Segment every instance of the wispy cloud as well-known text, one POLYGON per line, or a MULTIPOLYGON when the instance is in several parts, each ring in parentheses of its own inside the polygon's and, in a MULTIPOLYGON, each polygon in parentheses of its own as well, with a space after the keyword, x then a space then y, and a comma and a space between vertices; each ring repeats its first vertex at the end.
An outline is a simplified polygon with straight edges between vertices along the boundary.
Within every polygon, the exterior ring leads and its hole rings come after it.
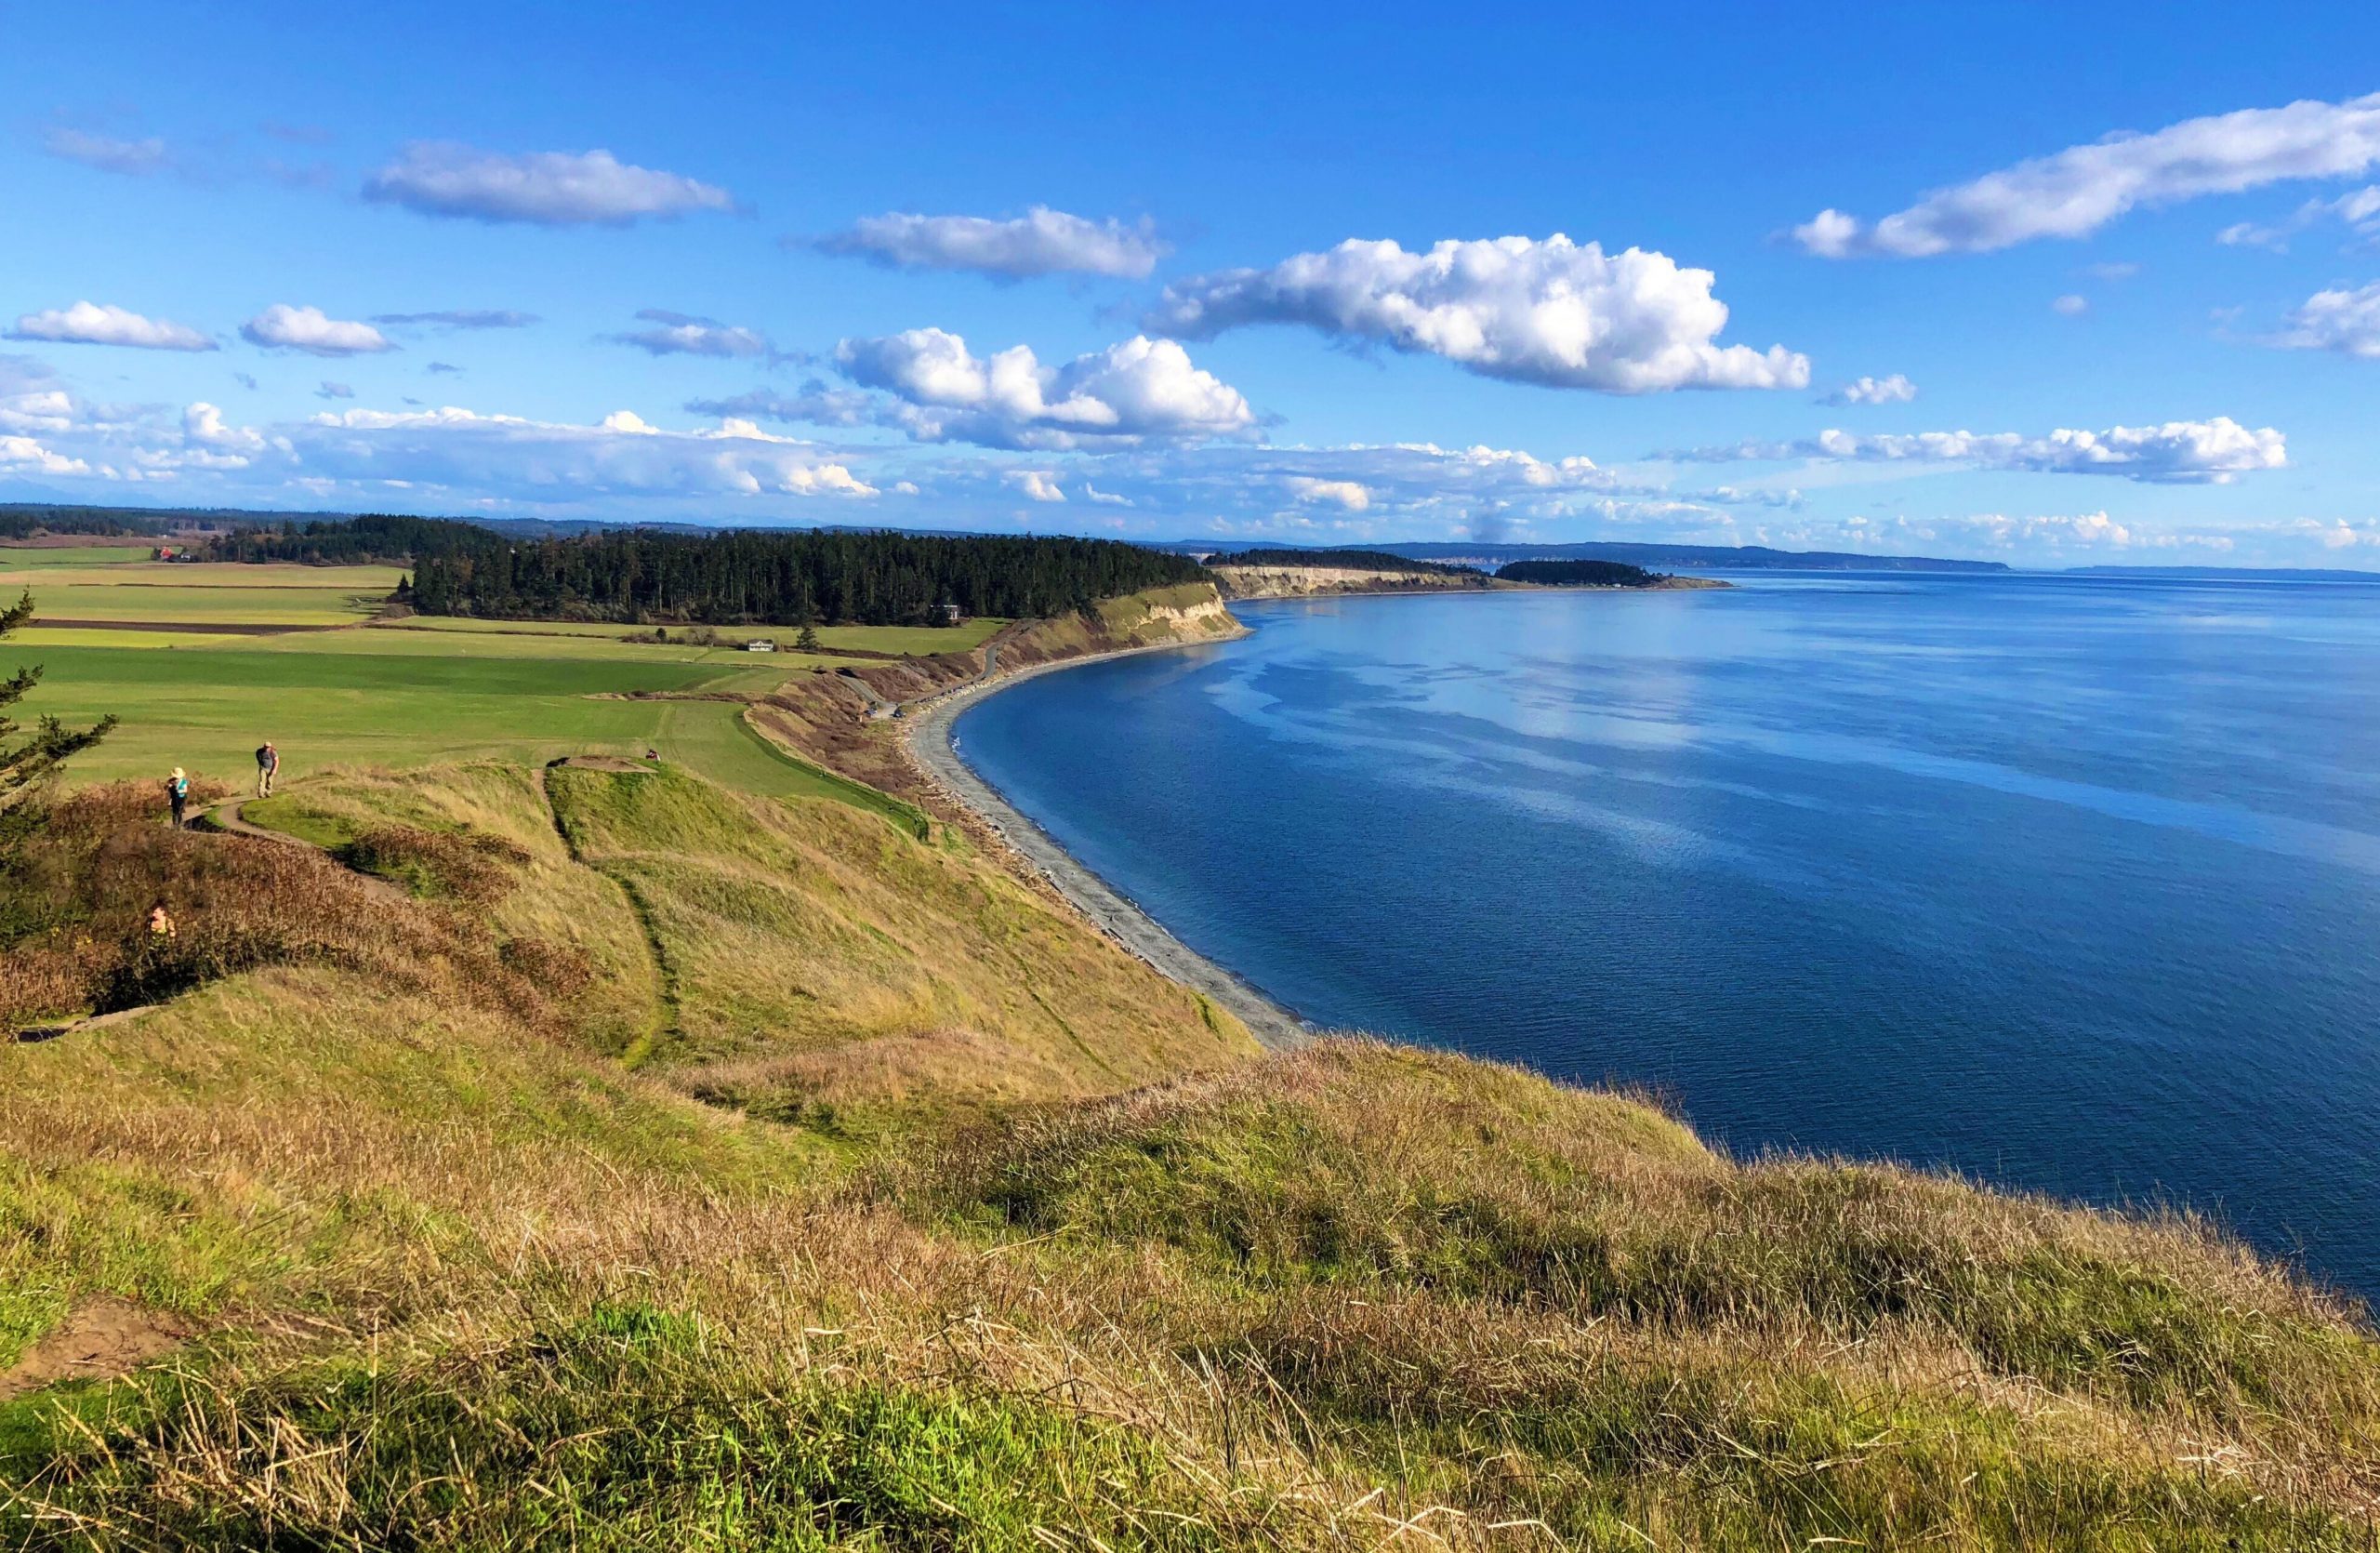
POLYGON ((656 309, 645 309, 635 315, 649 327, 603 336, 606 340, 641 349, 653 355, 682 354, 721 358, 766 357, 773 353, 769 341, 762 334, 747 327, 727 325, 717 320, 656 309))
POLYGON ((47 129, 42 137, 43 149, 50 155, 115 174, 142 178, 166 169, 171 165, 165 140, 154 137, 128 139, 61 126, 47 129))
POLYGON ((864 257, 889 267, 974 272, 1008 280, 1065 272, 1144 279, 1167 250, 1147 219, 1130 225, 1113 219, 1098 221, 1038 206, 1013 219, 892 213, 860 219, 847 231, 819 240, 815 246, 826 253, 864 257))
POLYGON ((2308 201, 2283 221, 2268 225, 2240 221, 2216 232, 2216 243, 2226 246, 2260 247, 2284 253, 2294 235, 2333 219, 2342 223, 2357 237, 2367 241, 2380 239, 2380 186, 2369 186, 2332 199, 2308 201))
POLYGON ((505 154, 452 142, 416 141, 364 181, 363 197, 431 216, 555 226, 580 224, 623 226, 649 219, 668 219, 699 212, 734 210, 734 199, 725 189, 681 175, 622 163, 607 150, 505 154))
POLYGON ((14 339, 102 345, 183 352, 206 352, 218 349, 217 341, 198 330, 168 320, 150 318, 117 306, 79 300, 70 306, 20 316, 6 337, 14 339))
POLYGON ((1831 430, 1811 438, 1780 442, 1750 442, 1654 455, 1659 459, 1697 462, 1809 460, 1825 462, 1932 463, 2011 471, 2114 475, 2136 481, 2175 484, 2229 484, 2244 473, 2281 469, 2287 464, 2284 434, 2274 429, 2251 430, 2225 416, 2203 421, 2176 421, 2156 426, 2114 428, 2098 431, 2060 429, 2040 437, 1961 431, 1900 434, 1860 434, 1831 430))
POLYGON ((1831 259, 1870 256, 1910 258, 1998 249, 2041 238, 2082 238, 2136 207, 2239 192, 2279 181, 2355 176, 2380 162, 2380 93, 2336 103, 2310 100, 2186 120, 2149 134, 2122 133, 2014 166, 1936 192, 1871 224, 1831 208, 1793 230, 1793 236, 1807 252, 1831 259))
POLYGON ((537 314, 513 310, 464 310, 383 313, 373 315, 370 321, 377 325, 435 327, 455 330, 480 330, 524 328, 541 322, 537 314))

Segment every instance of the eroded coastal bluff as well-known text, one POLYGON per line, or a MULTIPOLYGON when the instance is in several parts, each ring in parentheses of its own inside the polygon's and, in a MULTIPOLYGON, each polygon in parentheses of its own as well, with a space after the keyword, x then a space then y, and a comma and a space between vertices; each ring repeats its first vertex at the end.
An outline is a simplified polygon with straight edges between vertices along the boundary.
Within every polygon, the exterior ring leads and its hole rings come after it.
POLYGON ((2380 1511, 2380 1344, 2356 1304, 2185 1215, 2106 1214, 1879 1163, 1726 1155, 1652 1104, 1438 1051, 1302 1029, 1051 853, 951 752, 949 721, 974 696, 1099 654, 1210 647, 1241 629, 1205 582, 1008 627, 964 652, 830 655, 765 691, 680 702, 774 744, 801 792, 757 795, 634 748, 390 768, 335 763, 229 813, 219 781, 193 800, 235 825, 166 829, 150 784, 89 782, 64 791, 2 870, 0 1103, 0 1530, 10 1546, 1180 1548, 2365 1547, 2380 1511))

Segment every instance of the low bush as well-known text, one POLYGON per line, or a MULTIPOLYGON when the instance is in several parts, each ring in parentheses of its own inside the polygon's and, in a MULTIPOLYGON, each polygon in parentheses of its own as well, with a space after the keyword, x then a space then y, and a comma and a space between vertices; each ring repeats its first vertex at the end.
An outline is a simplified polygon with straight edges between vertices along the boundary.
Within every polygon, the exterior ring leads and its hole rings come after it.
MULTIPOLYGON (((8 856, 0 875, 0 1029, 14 1030, 59 1015, 109 1011, 154 1002, 223 976, 271 965, 317 963, 373 972, 402 987, 449 985, 466 1001, 515 1012, 541 1026, 552 1023, 555 1002, 549 985, 508 964, 495 934, 476 916, 399 899, 315 849, 247 837, 174 829, 161 822, 147 783, 89 789, 58 806, 38 832, 8 856), (152 932, 150 909, 165 907, 172 931, 152 932)), ((507 840, 433 835, 399 827, 381 832, 369 856, 390 866, 417 869, 431 891, 474 905, 500 896, 522 849, 507 840)))
POLYGON ((514 870, 529 863, 530 854, 517 843, 496 835, 467 836, 402 825, 386 825, 368 830, 337 850, 338 859, 356 870, 390 878, 419 895, 448 895, 478 906, 493 904, 513 887, 514 870))

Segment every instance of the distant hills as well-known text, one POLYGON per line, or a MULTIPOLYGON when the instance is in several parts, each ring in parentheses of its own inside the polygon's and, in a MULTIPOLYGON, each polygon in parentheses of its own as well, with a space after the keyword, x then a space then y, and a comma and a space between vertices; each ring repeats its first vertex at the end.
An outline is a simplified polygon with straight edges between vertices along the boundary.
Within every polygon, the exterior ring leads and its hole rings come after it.
MULTIPOLYGON (((2016 569, 2002 562, 1822 551, 1613 541, 1551 544, 1385 541, 1363 548, 1407 560, 1492 571, 1514 562, 1589 560, 1612 561, 1654 570, 1835 571, 2007 574, 2016 569)), ((70 532, 74 522, 118 524, 112 532, 151 535, 192 525, 218 530, 350 520, 358 513, 195 508, 126 508, 37 500, 0 501, 0 537, 43 521, 70 532)), ((469 516, 456 519, 520 540, 567 538, 624 528, 686 534, 707 534, 740 528, 763 531, 800 526, 837 532, 885 532, 959 538, 983 537, 983 532, 866 524, 800 525, 712 524, 690 522, 615 523, 585 519, 558 520, 469 516)), ((2217 580, 2380 581, 2380 572, 2321 568, 2277 568, 2102 564, 2064 568, 2064 576, 2217 580)), ((1166 541, 1135 541, 1149 550, 1204 556, 1259 550, 1316 553, 1343 547, 1210 538, 1166 541)), ((0 495, 35 495, 39 487, 8 486, 0 495)))
MULTIPOLYGON (((1793 551, 1757 546, 1728 547, 1630 542, 1590 542, 1568 544, 1488 544, 1426 542, 1382 542, 1367 548, 1412 560, 1472 565, 1490 570, 1519 561, 1609 560, 1652 569, 1926 571, 1930 572, 2005 573, 2011 569, 2004 563, 1828 551, 1793 551)), ((1195 553, 1233 553, 1256 547, 1250 541, 1190 540, 1159 547, 1195 553)), ((1264 549, 1324 550, 1331 547, 1293 547, 1267 540, 1264 549)))

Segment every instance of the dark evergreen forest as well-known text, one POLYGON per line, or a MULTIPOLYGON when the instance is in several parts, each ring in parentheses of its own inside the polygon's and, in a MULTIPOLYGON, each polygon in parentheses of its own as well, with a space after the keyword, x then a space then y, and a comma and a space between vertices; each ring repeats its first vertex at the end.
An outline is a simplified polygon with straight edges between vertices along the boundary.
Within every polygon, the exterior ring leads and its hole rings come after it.
POLYGON ((213 547, 217 558, 234 561, 382 562, 412 566, 410 603, 422 613, 500 617, 718 624, 932 623, 945 618, 950 604, 962 616, 1040 617, 1085 608, 1102 599, 1207 577, 1195 560, 1114 541, 1062 538, 945 537, 879 531, 742 531, 700 535, 626 529, 545 539, 516 538, 465 523, 367 515, 344 524, 310 524, 235 535, 213 547))
POLYGON ((1660 575, 1625 563, 1595 560, 1518 561, 1503 565, 1494 575, 1501 580, 1553 586, 1593 586, 1645 587, 1661 580, 1660 575))

